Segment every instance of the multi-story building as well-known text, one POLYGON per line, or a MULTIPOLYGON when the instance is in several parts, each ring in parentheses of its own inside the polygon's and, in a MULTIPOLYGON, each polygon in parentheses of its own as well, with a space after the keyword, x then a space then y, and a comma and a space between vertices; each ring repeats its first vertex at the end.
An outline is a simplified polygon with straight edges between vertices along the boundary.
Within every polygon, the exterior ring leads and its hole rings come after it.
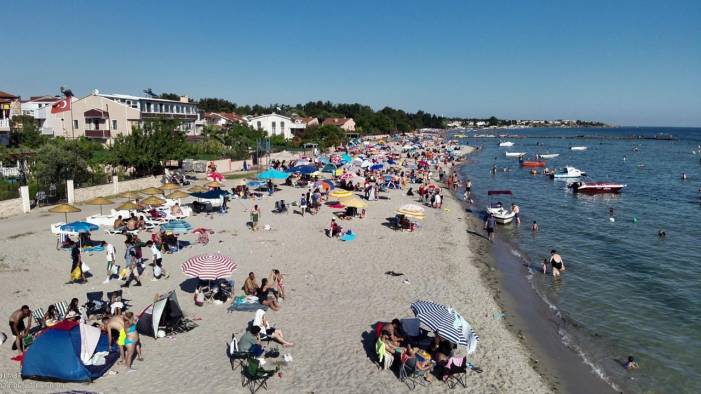
POLYGON ((293 138, 295 134, 303 130, 306 126, 305 124, 294 120, 289 117, 273 113, 250 117, 247 119, 248 125, 259 130, 264 130, 270 136, 282 135, 285 139, 289 139, 293 138))
POLYGON ((63 129, 61 122, 61 115, 51 112, 52 106, 61 100, 61 97, 46 95, 48 96, 33 96, 28 100, 22 101, 21 105, 22 115, 32 116, 37 122, 37 124, 42 134, 52 136, 64 136, 63 129))
POLYGON ((195 103, 190 103, 188 97, 181 97, 180 101, 118 94, 102 94, 95 90, 92 94, 72 102, 70 110, 62 112, 61 124, 64 129, 66 137, 73 138, 84 136, 101 140, 107 142, 120 135, 129 134, 133 127, 142 126, 146 121, 160 119, 174 119, 181 122, 179 128, 189 136, 198 135, 198 128, 199 114, 195 103))
POLYGON ((10 119, 15 116, 21 114, 21 108, 20 97, 13 94, 0 91, 0 144, 5 145, 9 144, 10 119))

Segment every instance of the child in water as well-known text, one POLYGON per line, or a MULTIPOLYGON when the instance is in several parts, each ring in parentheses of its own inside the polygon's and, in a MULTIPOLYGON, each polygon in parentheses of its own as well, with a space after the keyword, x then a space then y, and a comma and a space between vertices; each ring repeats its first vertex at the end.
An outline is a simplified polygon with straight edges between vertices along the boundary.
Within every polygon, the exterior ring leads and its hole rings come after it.
POLYGON ((639 366, 634 360, 633 356, 628 356, 628 361, 624 364, 624 368, 627 370, 632 370, 637 369, 640 367, 639 366))

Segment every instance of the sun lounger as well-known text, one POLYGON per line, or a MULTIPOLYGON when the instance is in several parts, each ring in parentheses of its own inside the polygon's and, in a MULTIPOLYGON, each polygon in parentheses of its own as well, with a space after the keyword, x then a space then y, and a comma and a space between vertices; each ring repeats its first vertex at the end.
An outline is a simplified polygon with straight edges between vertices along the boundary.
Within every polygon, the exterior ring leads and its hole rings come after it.
POLYGON ((57 311, 58 319, 61 320, 65 319, 66 316, 68 312, 68 305, 65 301, 61 301, 55 304, 57 311))
POLYGON ((44 315, 45 313, 42 307, 38 308, 37 308, 32 311, 32 316, 38 327, 44 328, 45 324, 44 315))

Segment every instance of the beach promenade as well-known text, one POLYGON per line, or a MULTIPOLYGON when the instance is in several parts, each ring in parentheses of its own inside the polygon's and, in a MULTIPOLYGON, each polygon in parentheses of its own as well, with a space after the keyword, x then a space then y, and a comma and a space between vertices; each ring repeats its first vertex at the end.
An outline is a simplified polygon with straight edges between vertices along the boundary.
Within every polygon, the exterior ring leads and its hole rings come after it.
MULTIPOLYGON (((273 325, 285 331, 285 337, 296 344, 290 349, 279 349, 294 359, 268 382, 269 392, 365 393, 409 391, 392 372, 379 370, 372 360, 375 340, 371 325, 394 318, 413 317, 409 305, 419 299, 448 304, 458 310, 480 336, 480 342, 470 361, 485 372, 467 374, 467 388, 457 391, 479 393, 540 393, 549 391, 544 380, 529 366, 529 355, 514 334, 505 329, 498 305, 481 277, 477 252, 488 245, 481 239, 467 236, 468 225, 461 205, 446 190, 443 209, 426 208, 426 216, 417 232, 397 232, 385 224, 399 206, 417 200, 396 189, 382 195, 389 198, 368 202, 367 217, 340 223, 357 234, 355 241, 343 242, 324 235, 334 211, 324 205, 317 215, 273 214, 275 200, 297 201, 304 190, 284 187, 272 197, 259 200, 232 200, 228 214, 198 215, 187 219, 193 226, 214 229, 207 246, 195 244, 195 235, 185 235, 180 239, 194 242, 178 253, 165 255, 163 263, 171 278, 152 282, 150 268, 144 273, 143 286, 125 289, 124 297, 130 300, 131 310, 137 313, 152 302, 155 294, 175 290, 185 315, 200 325, 190 332, 156 340, 142 336, 144 361, 134 363, 134 373, 117 364, 111 369, 119 374, 107 374, 91 384, 52 384, 19 379, 20 364, 11 360, 10 340, 0 347, 0 370, 2 377, 0 392, 52 392, 78 390, 93 392, 242 392, 240 371, 232 371, 224 350, 233 332, 240 336, 253 316, 253 312, 227 312, 227 305, 206 304, 201 307, 194 306, 191 281, 180 272, 180 266, 187 258, 207 252, 220 252, 231 257, 239 266, 233 277, 239 290, 248 272, 255 272, 258 278, 266 277, 273 268, 284 272, 287 296, 280 311, 266 314, 273 325), (270 225, 270 231, 251 232, 246 226, 253 203, 261 206, 260 226, 270 225), (385 271, 402 272, 403 276, 386 276, 385 271)), ((23 304, 46 309, 48 304, 77 297, 83 302, 86 292, 118 290, 119 279, 104 285, 105 258, 103 253, 86 254, 84 260, 94 273, 87 284, 68 284, 71 254, 55 249, 55 236, 50 233, 49 225, 64 218, 41 209, 29 214, 0 220, 2 248, 0 252, 0 314, 7 317, 23 304)), ((95 232, 92 239, 107 240, 116 246, 119 264, 123 263, 124 237, 95 232)), ((83 212, 68 217, 76 221, 99 211, 98 207, 82 206, 83 212)), ((443 382, 436 381, 422 392, 450 391, 443 382)))

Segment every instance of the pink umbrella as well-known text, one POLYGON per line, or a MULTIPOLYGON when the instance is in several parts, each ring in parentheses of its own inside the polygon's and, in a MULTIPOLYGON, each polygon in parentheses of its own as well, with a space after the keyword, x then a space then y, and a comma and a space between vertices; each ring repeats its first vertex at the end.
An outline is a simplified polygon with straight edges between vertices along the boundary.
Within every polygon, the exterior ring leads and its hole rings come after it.
POLYGON ((214 280, 230 276, 237 268, 237 266, 229 257, 216 253, 209 254, 205 254, 193 257, 187 260, 181 267, 182 272, 191 277, 195 278, 199 278, 203 280, 214 280))
POLYGON ((220 173, 215 171, 210 173, 207 176, 208 180, 221 182, 222 181, 224 180, 224 176, 220 173))
POLYGON ((345 172, 347 173, 342 174, 340 178, 341 180, 345 180, 347 181, 352 179, 356 176, 354 173, 350 172, 345 172))

